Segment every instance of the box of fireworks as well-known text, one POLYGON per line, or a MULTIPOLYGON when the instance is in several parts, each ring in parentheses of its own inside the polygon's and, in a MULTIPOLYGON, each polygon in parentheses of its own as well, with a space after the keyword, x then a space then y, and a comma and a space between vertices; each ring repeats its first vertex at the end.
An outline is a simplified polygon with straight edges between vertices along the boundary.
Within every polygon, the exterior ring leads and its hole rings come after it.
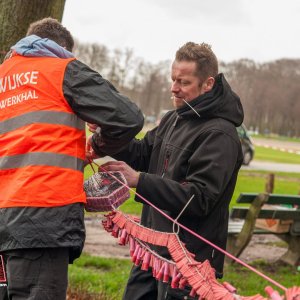
POLYGON ((115 210, 117 208, 125 201, 129 199, 130 195, 129 190, 127 186, 127 182, 124 176, 121 172, 115 171, 117 172, 99 172, 94 174, 84 182, 84 189, 86 193, 87 198, 87 202, 85 206, 85 210, 91 212, 102 212, 115 210))
MULTIPOLYGON (((257 219, 256 222, 255 226, 258 228, 267 230, 276 233, 284 233, 289 232, 291 224, 293 223, 293 220, 289 220, 271 219, 257 219)), ((276 205, 265 205, 261 208, 264 209, 268 209, 273 210, 280 209, 280 210, 284 209, 289 210, 290 208, 286 206, 276 205)))
POLYGON ((284 233, 289 232, 291 223, 294 221, 290 220, 269 219, 257 219, 256 222, 255 226, 258 228, 263 229, 276 233, 284 233))

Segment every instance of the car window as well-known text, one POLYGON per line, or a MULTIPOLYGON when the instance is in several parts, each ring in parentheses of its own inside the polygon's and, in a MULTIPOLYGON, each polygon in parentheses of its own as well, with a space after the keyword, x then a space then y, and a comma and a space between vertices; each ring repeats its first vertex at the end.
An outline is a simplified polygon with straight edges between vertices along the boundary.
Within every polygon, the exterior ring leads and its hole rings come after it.
POLYGON ((247 136, 246 133, 245 129, 241 126, 239 126, 238 128, 237 126, 237 131, 240 138, 245 138, 247 136))

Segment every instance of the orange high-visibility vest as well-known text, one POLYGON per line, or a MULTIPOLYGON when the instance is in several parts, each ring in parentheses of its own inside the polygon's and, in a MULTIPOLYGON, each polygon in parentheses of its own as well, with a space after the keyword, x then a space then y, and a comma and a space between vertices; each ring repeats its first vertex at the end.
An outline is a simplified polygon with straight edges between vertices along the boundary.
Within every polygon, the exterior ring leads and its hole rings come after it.
POLYGON ((66 67, 72 59, 68 59, 36 57, 25 57, 16 55, 4 62, 0 67, 0 208, 15 207, 47 207, 60 206, 78 202, 85 202, 86 198, 83 188, 83 168, 85 156, 85 131, 84 122, 75 115, 64 97, 63 90, 63 80, 66 67))

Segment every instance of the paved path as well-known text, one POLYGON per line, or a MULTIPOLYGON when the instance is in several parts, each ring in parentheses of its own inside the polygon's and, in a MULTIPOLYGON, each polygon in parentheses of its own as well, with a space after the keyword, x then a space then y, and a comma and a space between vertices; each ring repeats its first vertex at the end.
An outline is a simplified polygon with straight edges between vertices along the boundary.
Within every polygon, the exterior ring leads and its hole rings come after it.
POLYGON ((287 152, 300 154, 300 142, 296 142, 280 140, 267 139, 261 138, 252 137, 253 142, 255 146, 260 146, 273 149, 282 151, 287 152))
POLYGON ((300 173, 300 164, 291 164, 277 163, 271 162, 257 161, 254 159, 250 164, 249 166, 242 166, 242 170, 257 170, 272 171, 291 172, 296 173, 300 173))

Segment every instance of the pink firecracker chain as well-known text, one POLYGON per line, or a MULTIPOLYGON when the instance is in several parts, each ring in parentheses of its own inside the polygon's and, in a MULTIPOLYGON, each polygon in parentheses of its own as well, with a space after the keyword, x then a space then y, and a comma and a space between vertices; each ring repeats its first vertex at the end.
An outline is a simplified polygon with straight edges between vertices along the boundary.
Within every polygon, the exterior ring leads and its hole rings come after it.
MULTIPOLYGON (((277 282, 236 257, 229 253, 223 249, 212 243, 177 221, 173 219, 149 201, 132 189, 127 185, 117 179, 119 178, 113 178, 116 180, 140 197, 143 201, 152 207, 168 219, 179 226, 198 238, 237 262, 255 273, 276 286, 281 289, 286 293, 286 300, 294 300, 300 298, 300 288, 295 287, 288 289, 277 282)), ((232 298, 231 296, 235 294, 232 291, 226 295, 223 294, 222 298, 212 298, 209 296, 204 299, 223 299, 228 300, 232 299, 251 300, 261 300, 266 299, 259 295, 248 297, 235 296, 232 298)), ((197 277, 197 275, 188 273, 192 275, 188 276, 186 272, 186 278, 190 277, 189 278, 189 283, 193 288, 191 292, 192 296, 197 293, 198 295, 203 294, 203 289, 201 294, 200 291, 201 287, 197 284, 197 280, 194 284, 192 279, 197 277)), ((165 238, 162 232, 155 232, 160 235, 159 239, 155 238, 155 245, 158 240, 163 242, 165 238)), ((216 284, 215 289, 224 292, 224 287, 215 280, 216 284)), ((147 233, 148 241, 144 241, 147 243, 151 243, 152 240, 151 233, 147 233)), ((170 249, 168 248, 173 259, 176 263, 177 256, 175 254, 175 260, 172 254, 172 248, 170 245, 170 249)), ((145 255, 146 251, 140 250, 140 261, 142 256, 141 254, 145 255)), ((192 264, 184 264, 183 262, 182 266, 186 266, 191 269, 192 264)), ((97 166, 105 172, 108 172, 104 168, 95 163, 97 166)), ((200 266, 201 263, 194 261, 194 264, 200 266)), ((170 233, 165 233, 167 234, 173 238, 174 234, 170 233)), ((161 266, 162 271, 167 268, 161 266)), ((186 249, 185 257, 187 257, 187 251, 186 249)), ((208 261, 209 267, 213 270, 210 265, 208 261)), ((148 231, 154 232, 148 228, 148 231)), ((146 231, 140 231, 144 233, 146 231)), ((192 258, 192 255, 188 257, 192 258)), ((228 292, 228 288, 226 287, 226 288, 228 292)), ((145 227, 142 229, 146 229, 145 227)), ((113 175, 110 176, 114 177, 113 175)))
POLYGON ((6 282, 6 276, 4 262, 3 255, 0 255, 0 283, 6 282))

